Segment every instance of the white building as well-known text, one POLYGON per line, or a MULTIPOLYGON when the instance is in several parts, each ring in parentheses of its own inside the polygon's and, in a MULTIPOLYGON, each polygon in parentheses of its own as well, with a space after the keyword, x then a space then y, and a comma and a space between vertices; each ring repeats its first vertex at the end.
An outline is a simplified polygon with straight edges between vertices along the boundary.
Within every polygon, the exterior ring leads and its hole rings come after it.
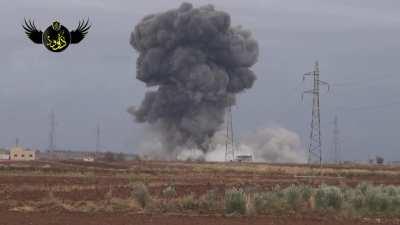
POLYGON ((35 160, 35 151, 31 150, 26 150, 20 147, 12 147, 10 151, 10 160, 14 160, 25 161, 35 160))
POLYGON ((88 162, 94 162, 95 161, 94 157, 90 157, 88 156, 89 157, 85 157, 84 156, 83 161, 88 162))
POLYGON ((0 161, 3 160, 9 160, 10 159, 10 155, 6 153, 0 153, 0 161))

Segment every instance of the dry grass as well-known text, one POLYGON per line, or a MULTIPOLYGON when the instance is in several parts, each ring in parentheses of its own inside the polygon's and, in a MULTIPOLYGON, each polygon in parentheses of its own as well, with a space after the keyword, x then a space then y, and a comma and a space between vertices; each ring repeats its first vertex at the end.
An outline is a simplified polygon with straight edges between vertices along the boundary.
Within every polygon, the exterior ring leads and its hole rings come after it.
POLYGON ((193 171, 201 173, 225 173, 234 172, 258 174, 273 174, 282 175, 305 176, 335 176, 333 177, 342 176, 346 177, 353 176, 383 175, 386 176, 400 176, 400 168, 396 167, 358 166, 354 166, 354 169, 350 166, 345 166, 341 167, 337 166, 333 167, 332 166, 326 167, 311 167, 304 165, 288 165, 252 163, 243 164, 235 163, 231 164, 223 163, 214 164, 208 163, 202 164, 193 164, 193 171))
POLYGON ((23 206, 19 206, 11 208, 10 211, 17 212, 31 212, 35 211, 35 208, 31 206, 25 205, 23 206))
MULTIPOLYGON (((62 172, 51 172, 52 167, 45 171, 41 170, 33 171, 0 169, 0 176, 32 176, 36 177, 28 182, 19 177, 15 183, 10 177, 4 179, 8 183, 1 185, 4 190, 0 190, 0 194, 8 195, 7 200, 0 200, 0 206, 13 211, 24 212, 58 210, 73 212, 115 212, 184 213, 223 214, 226 206, 224 191, 234 187, 243 188, 244 194, 239 198, 237 211, 241 214, 248 215, 289 212, 300 213, 297 209, 302 208, 313 211, 332 207, 330 203, 326 206, 322 204, 327 199, 331 199, 333 195, 318 195, 314 193, 300 199, 297 188, 302 184, 315 188, 321 183, 337 184, 342 190, 346 185, 355 186, 352 177, 358 176, 362 177, 356 181, 365 180, 396 184, 395 180, 400 176, 400 168, 396 167, 376 166, 341 166, 313 167, 302 165, 276 165, 256 163, 198 163, 176 162, 145 162, 140 165, 136 165, 124 170, 116 169, 108 169, 103 171, 111 172, 106 175, 89 168, 87 172, 81 172, 67 169, 62 172), (282 194, 265 194, 267 192, 278 192, 271 188, 276 184, 281 184, 282 194), (80 199, 79 193, 93 193, 101 196, 88 196, 87 200, 80 199), (39 195, 44 198, 37 201, 25 201, 19 194, 23 194, 32 200, 37 199, 39 195), (55 176, 50 178, 39 178, 35 176, 55 176), (113 192, 113 190, 122 190, 122 194, 113 192), (77 179, 68 179, 64 177, 81 177, 77 179), (36 181, 44 179, 46 185, 36 181), (384 175, 386 179, 376 179, 384 175), (295 182, 297 187, 289 186, 295 182), (134 183, 141 186, 136 189, 134 183)), ((362 204, 379 202, 384 208, 392 197, 375 189, 370 189, 370 199, 362 204)), ((349 209, 347 203, 333 207, 349 209)), ((357 193, 345 192, 351 194, 358 198, 357 193)), ((374 210, 370 209, 363 209, 368 213, 374 210)))

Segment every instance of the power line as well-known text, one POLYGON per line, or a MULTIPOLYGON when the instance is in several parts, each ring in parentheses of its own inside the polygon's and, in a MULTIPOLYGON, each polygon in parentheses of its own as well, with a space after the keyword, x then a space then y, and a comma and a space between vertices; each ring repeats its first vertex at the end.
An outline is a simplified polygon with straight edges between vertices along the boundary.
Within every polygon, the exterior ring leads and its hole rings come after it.
POLYGON ((338 107, 334 110, 343 111, 350 111, 367 110, 382 109, 386 107, 388 107, 400 105, 400 101, 395 101, 391 102, 385 103, 373 105, 358 106, 356 107, 338 107))
POLYGON ((329 91, 329 85, 326 81, 321 81, 319 77, 320 77, 319 63, 317 61, 314 66, 314 71, 310 72, 303 75, 303 82, 307 76, 313 76, 313 89, 304 91, 302 92, 302 99, 304 94, 313 94, 312 118, 310 128, 311 128, 310 135, 310 140, 308 150, 308 162, 309 164, 318 162, 322 166, 322 142, 321 138, 320 117, 320 85, 327 85, 329 91))
POLYGON ((375 77, 379 77, 379 79, 373 79, 373 78, 366 80, 359 81, 349 80, 342 81, 341 83, 335 83, 331 84, 331 86, 338 87, 349 87, 347 86, 354 88, 354 86, 368 85, 366 86, 368 87, 372 85, 370 84, 373 84, 380 83, 392 78, 397 78, 397 75, 391 74, 382 75, 378 74, 380 75, 375 75, 375 77))

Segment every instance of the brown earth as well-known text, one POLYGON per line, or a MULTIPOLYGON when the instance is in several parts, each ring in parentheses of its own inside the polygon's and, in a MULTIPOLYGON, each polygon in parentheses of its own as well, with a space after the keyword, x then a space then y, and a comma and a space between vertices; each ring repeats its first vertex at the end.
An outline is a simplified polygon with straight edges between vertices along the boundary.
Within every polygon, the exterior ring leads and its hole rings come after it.
POLYGON ((2 225, 323 225, 375 225, 379 224, 386 225, 396 225, 400 224, 400 220, 370 219, 347 220, 347 221, 321 217, 235 217, 213 216, 183 215, 161 215, 139 214, 104 214, 106 213, 98 214, 68 213, 18 213, 8 212, 1 214, 2 225))
POLYGON ((339 224, 343 225, 374 224, 400 224, 400 220, 395 218, 346 219, 328 218, 322 215, 292 215, 276 217, 264 216, 223 217, 220 212, 198 215, 199 212, 187 212, 173 215, 160 212, 156 214, 145 213, 132 202, 123 202, 127 208, 115 210, 107 208, 99 212, 93 212, 89 210, 100 205, 106 205, 113 200, 120 202, 131 197, 130 183, 139 181, 147 184, 152 197, 162 199, 162 190, 169 185, 173 184, 176 188, 177 198, 191 194, 198 196, 204 195, 208 190, 215 190, 221 198, 227 188, 234 187, 250 188, 261 191, 270 189, 277 185, 283 187, 293 184, 305 184, 317 186, 323 183, 339 185, 353 186, 366 181, 377 184, 394 185, 400 185, 400 167, 386 166, 354 166, 356 165, 313 167, 302 165, 280 165, 262 164, 171 162, 151 161, 134 161, 119 163, 92 163, 72 161, 48 162, 34 161, 36 162, 0 162, 0 225, 21 225, 25 224, 52 225, 126 225, 130 224, 173 225, 197 224, 212 225, 277 224, 304 225, 325 224, 330 225, 339 224), (79 211, 74 210, 79 207, 79 211))

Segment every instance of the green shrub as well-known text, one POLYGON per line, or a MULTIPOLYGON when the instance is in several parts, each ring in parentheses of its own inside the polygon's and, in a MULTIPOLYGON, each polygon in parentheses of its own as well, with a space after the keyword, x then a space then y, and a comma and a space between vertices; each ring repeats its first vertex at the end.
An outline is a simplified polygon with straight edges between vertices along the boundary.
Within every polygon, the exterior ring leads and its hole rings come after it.
POLYGON ((200 207, 207 210, 216 210, 218 206, 218 200, 217 191, 215 190, 209 190, 205 195, 201 196, 200 201, 200 207))
POLYGON ((357 215, 400 215, 400 191, 399 187, 393 186, 374 186, 370 184, 366 183, 361 183, 354 189, 346 189, 345 194, 345 198, 346 204, 349 204, 357 215))
POLYGON ((269 211, 270 207, 269 208, 269 203, 272 203, 268 200, 270 200, 270 194, 268 193, 256 193, 254 197, 254 208, 256 212, 256 213, 261 214, 266 212, 269 211))
POLYGON ((363 182, 359 184, 358 184, 356 188, 358 190, 364 195, 371 189, 372 185, 367 182, 363 182))
POLYGON ((363 208, 365 205, 365 195, 361 192, 363 191, 357 190, 348 190, 346 193, 346 197, 345 197, 348 202, 350 202, 350 204, 354 210, 359 211, 363 210, 363 208))
POLYGON ((344 202, 343 195, 341 191, 338 187, 332 186, 321 185, 316 192, 315 199, 315 203, 317 208, 326 210, 327 209, 333 209, 337 210, 341 209, 343 202, 344 202))
POLYGON ((132 189, 132 195, 135 200, 139 203, 142 208, 145 208, 149 203, 151 199, 148 189, 146 185, 142 183, 134 183, 131 185, 132 189))
POLYGON ((303 199, 303 195, 302 190, 300 187, 293 185, 291 185, 283 190, 283 193, 285 197, 285 200, 287 204, 287 206, 293 209, 294 209, 299 206, 303 199))
POLYGON ((380 185, 375 187, 370 187, 368 191, 365 194, 365 201, 367 209, 370 215, 371 214, 376 214, 388 212, 388 211, 391 207, 391 204, 393 196, 392 197, 383 191, 383 189, 380 185))
POLYGON ((246 213, 246 197, 244 192, 240 189, 232 188, 234 189, 229 190, 225 192, 225 213, 228 214, 242 214, 242 215, 246 213))
POLYGON ((397 187, 392 185, 390 185, 388 186, 383 188, 383 192, 390 196, 394 197, 400 194, 400 188, 397 187))
POLYGON ((302 194, 302 199, 303 201, 307 201, 310 200, 311 197, 313 193, 313 189, 309 186, 308 186, 303 185, 299 186, 301 194, 302 194))
POLYGON ((285 211, 288 207, 288 205, 286 201, 282 191, 269 191, 271 192, 260 193, 255 195, 254 198, 254 205, 255 211, 259 214, 265 213, 269 213, 285 211))

